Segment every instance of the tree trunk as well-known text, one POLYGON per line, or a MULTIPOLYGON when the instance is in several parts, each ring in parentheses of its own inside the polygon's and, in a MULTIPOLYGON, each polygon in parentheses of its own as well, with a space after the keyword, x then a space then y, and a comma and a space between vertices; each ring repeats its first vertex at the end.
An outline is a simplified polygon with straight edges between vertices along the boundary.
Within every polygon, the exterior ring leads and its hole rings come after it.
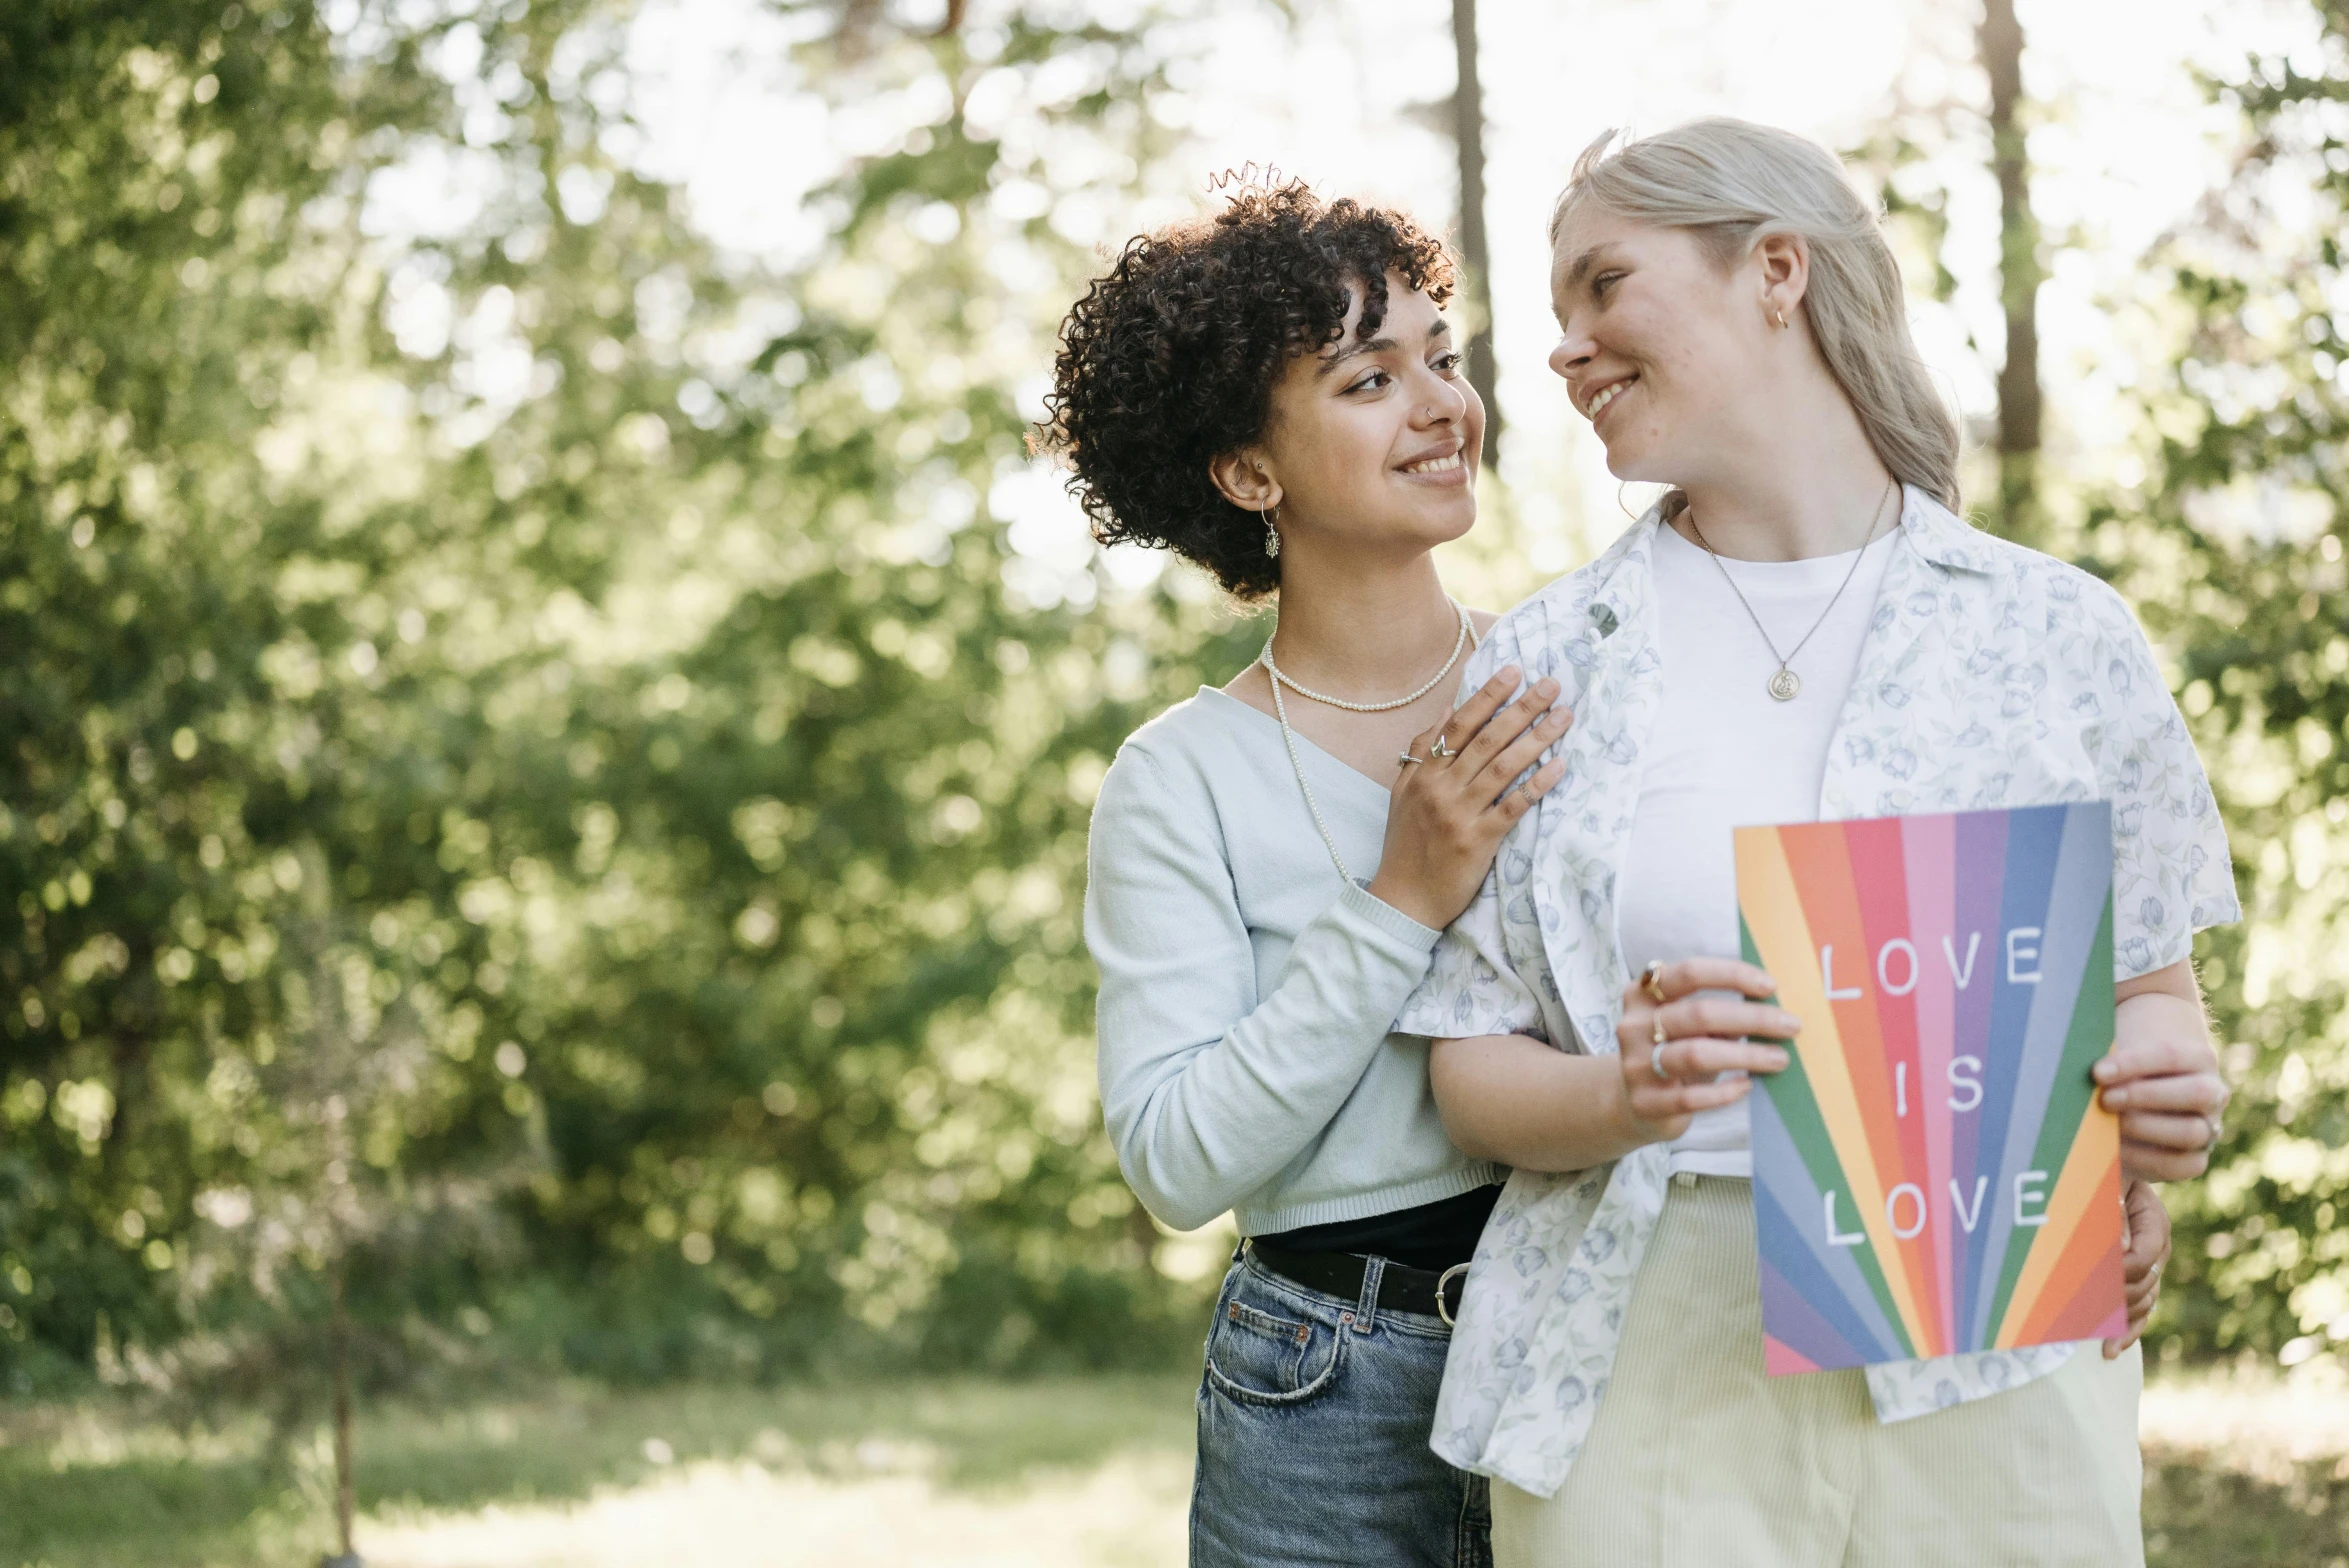
POLYGON ((1488 244, 1485 219, 1485 183, 1484 126, 1478 58, 1476 0, 1452 0, 1452 14, 1458 79, 1453 100, 1455 138, 1458 156, 1461 248, 1465 274, 1463 292, 1473 321, 1468 353, 1468 377, 1486 410, 1485 463, 1499 467, 1503 421, 1496 391, 1488 244))
POLYGON ((2037 359, 2036 296, 2043 276, 2039 258, 2039 233, 2030 205, 2025 129, 2018 120, 2023 107, 2021 65, 2024 39, 2012 0, 1986 0, 1978 43, 1989 83, 1993 170, 2000 190, 2000 290, 2005 322, 2005 357, 1998 376, 1998 435, 2001 529, 2011 537, 2031 537, 2037 525, 2037 469, 2042 440, 2042 408, 2037 359))
POLYGON ((353 1408, 350 1360, 350 1332, 345 1289, 346 1262, 338 1256, 333 1265, 330 1330, 330 1341, 336 1481, 335 1504, 341 1564, 357 1563, 353 1540, 354 1502, 353 1408))

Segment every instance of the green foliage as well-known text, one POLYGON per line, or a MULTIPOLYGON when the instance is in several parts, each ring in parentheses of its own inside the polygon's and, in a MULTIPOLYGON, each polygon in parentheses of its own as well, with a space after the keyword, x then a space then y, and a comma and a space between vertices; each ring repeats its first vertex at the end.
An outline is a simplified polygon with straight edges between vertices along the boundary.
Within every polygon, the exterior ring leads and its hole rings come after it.
MULTIPOLYGON (((196 1397, 266 1387, 288 1432, 315 1400, 330 1281, 347 1281, 369 1381, 573 1367, 623 1379, 910 1361, 1009 1368, 1147 1361, 1192 1340, 1200 1288, 1124 1189, 1097 1123, 1079 906, 1090 797, 1120 737, 1250 640, 1187 573, 1135 585, 1051 547, 1064 507, 1023 446, 1055 319, 1094 259, 1072 239, 1161 156, 1152 17, 1046 4, 931 37, 870 6, 779 4, 776 65, 864 138, 811 198, 785 262, 721 251, 688 218, 686 195, 641 171, 626 87, 629 0, 453 4, 25 0, 0 15, 0 785, 0 1385, 20 1392, 100 1374, 196 1397)), ((2218 1174, 2175 1193, 2183 1229, 2160 1329, 2176 1352, 2314 1352, 2349 1331, 2342 910, 2349 907, 2349 586, 2342 563, 2343 38, 2318 71, 2259 61, 2225 89, 2247 117, 2244 172, 2168 250, 2177 375, 2147 397, 2144 491, 2075 503, 2077 539, 2181 657, 2184 698, 2229 815, 2252 921, 2206 942, 2206 973, 2242 1094, 2218 1174)), ((1940 199, 1920 186, 1902 209, 1937 258, 1940 199)), ((1897 197, 1915 149, 1875 148, 1897 197)))
POLYGON ((2179 342, 2173 376, 2147 401, 2148 478, 2142 494, 2108 498, 2090 512, 2086 537, 2102 569, 2129 591, 2157 636, 2180 651, 2183 701, 2228 819, 2247 922, 2206 937, 2202 967, 2237 1096, 2216 1167, 2207 1181, 2171 1190, 2180 1228, 2162 1319, 2172 1353, 2263 1351, 2295 1364, 2349 1338, 2349 972, 2349 755, 2349 576, 2342 563, 2349 478, 2341 459, 2349 422, 2349 347, 2343 346, 2349 282, 2339 241, 2349 202, 2349 148, 2340 113, 2349 96, 2349 17, 2319 5, 2323 46, 2297 62, 2256 59, 2212 91, 2244 113, 2244 144, 2232 178, 2157 258, 2173 287, 2166 326, 2179 342))
POLYGON ((1151 149, 1145 32, 1046 7, 949 39, 868 30, 852 51, 792 6, 801 77, 863 104, 929 104, 817 196, 822 237, 787 270, 719 253, 685 220, 682 195, 634 171, 619 75, 626 4, 86 6, 56 0, 0 22, 0 400, 0 644, 0 863, 14 903, 1 911, 0 1369, 23 1387, 70 1364, 181 1391, 268 1382, 294 1418, 316 1365, 327 1279, 346 1273, 375 1377, 515 1355, 629 1376, 775 1367, 848 1349, 1006 1366, 1153 1356, 1191 1335, 1195 1301, 1151 1267, 1157 1237, 1118 1180, 1090 1098, 1090 974, 1077 929, 1087 806, 1115 743, 1217 653, 1217 610, 1186 581, 1129 591, 1015 542, 1051 481, 1029 469, 1016 387, 1046 363, 1055 309, 1089 261, 1052 218, 1129 180, 1151 149), (423 180, 458 188, 417 220, 400 201, 423 180))

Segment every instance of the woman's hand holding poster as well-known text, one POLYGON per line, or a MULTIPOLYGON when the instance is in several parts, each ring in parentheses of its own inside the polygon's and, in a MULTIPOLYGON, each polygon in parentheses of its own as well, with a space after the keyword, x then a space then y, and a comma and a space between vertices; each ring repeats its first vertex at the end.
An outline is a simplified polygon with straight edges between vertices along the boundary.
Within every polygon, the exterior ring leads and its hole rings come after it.
POLYGON ((2111 810, 2103 802, 1736 830, 1735 854, 1746 957, 1776 977, 1780 1004, 1804 1021, 1788 1070, 1763 1079, 1751 1101, 1754 1178, 1767 1365, 1776 1374, 2092 1338, 2124 1332, 2121 1185, 2116 1118, 2097 1104, 2089 1069, 2114 1040, 2111 810))

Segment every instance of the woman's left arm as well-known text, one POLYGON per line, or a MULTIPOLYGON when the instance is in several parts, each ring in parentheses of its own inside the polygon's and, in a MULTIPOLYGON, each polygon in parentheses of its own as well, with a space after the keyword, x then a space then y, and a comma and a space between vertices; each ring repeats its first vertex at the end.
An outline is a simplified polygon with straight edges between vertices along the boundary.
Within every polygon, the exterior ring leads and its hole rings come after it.
POLYGON ((2116 985, 2116 1045, 2093 1069, 2105 1107, 2119 1115, 2124 1175, 2152 1181, 2190 1179, 2204 1173, 2220 1130, 2220 1116, 2231 1096, 2222 1078, 2205 1008, 2190 960, 2183 960, 2116 985))
POLYGON ((2069 711, 2084 715, 2100 793, 2112 804, 2114 841, 2114 954, 2122 972, 2135 974, 2117 984, 2115 1046, 2094 1068, 2105 1106, 2120 1117, 2124 1174, 2141 1180, 2188 1180, 2206 1171, 2228 1097, 2190 955, 2194 932, 2241 918, 2223 820, 2191 736, 2149 644, 2127 605, 2110 586, 2064 568, 2082 614, 2050 617, 2069 711))

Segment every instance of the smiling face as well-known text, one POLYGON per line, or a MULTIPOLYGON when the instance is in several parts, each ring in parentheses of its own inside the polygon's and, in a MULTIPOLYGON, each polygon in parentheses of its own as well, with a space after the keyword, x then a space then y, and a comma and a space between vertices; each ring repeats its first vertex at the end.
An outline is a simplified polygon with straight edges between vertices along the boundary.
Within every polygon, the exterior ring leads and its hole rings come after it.
POLYGON ((1364 296, 1355 287, 1341 334, 1333 345, 1292 359, 1273 388, 1265 431, 1253 448, 1215 460, 1214 477, 1234 503, 1255 511, 1276 504, 1284 549, 1383 550, 1415 554, 1466 533, 1476 517, 1474 481, 1481 454, 1485 411, 1468 381, 1448 323, 1430 297, 1390 273, 1385 314, 1368 341, 1356 337, 1364 296))
POLYGON ((1552 271, 1553 307, 1564 334, 1548 361, 1605 445, 1609 470, 1621 479, 1698 484, 1766 430, 1774 351, 1767 258, 1756 254, 1725 267, 1708 252, 1697 232, 1623 219, 1587 203, 1570 212, 1555 241, 1552 271))

